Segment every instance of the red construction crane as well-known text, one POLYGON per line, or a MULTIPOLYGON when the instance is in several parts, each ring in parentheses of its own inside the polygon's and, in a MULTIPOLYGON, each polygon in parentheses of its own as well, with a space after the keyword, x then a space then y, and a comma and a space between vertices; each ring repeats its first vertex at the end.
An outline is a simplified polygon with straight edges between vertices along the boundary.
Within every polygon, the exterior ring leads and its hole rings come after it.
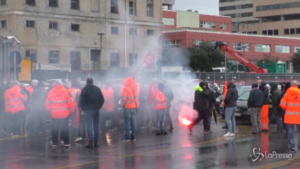
POLYGON ((268 70, 266 69, 261 68, 251 62, 245 57, 241 54, 235 51, 222 42, 218 41, 217 41, 215 45, 215 46, 214 50, 215 49, 218 47, 223 51, 230 55, 235 59, 241 64, 245 66, 246 66, 251 69, 256 73, 268 73, 268 70))

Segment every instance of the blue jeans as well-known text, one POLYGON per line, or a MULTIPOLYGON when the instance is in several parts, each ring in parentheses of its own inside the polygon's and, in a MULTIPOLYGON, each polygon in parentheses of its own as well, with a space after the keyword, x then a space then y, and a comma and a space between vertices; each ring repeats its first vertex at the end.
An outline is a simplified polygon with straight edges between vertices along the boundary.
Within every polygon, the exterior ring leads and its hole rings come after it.
POLYGON ((84 114, 86 125, 87 130, 89 139, 89 143, 90 145, 94 145, 98 143, 99 131, 99 110, 86 110, 88 111, 84 111, 84 114))
POLYGON ((136 137, 136 122, 135 117, 136 109, 126 109, 125 107, 124 112, 125 129, 125 139, 127 140, 131 139, 135 139, 136 137), (130 129, 131 127, 132 132, 130 136, 130 129))
POLYGON ((78 133, 78 137, 84 137, 84 124, 83 126, 84 122, 84 116, 83 114, 82 116, 80 111, 79 120, 78 133))
POLYGON ((170 103, 167 103, 167 108, 165 114, 165 120, 166 124, 169 124, 171 129, 172 127, 173 129, 173 125, 172 120, 170 115, 170 111, 171 105, 170 103))
POLYGON ((156 131, 165 131, 164 120, 165 122, 165 112, 167 112, 163 109, 159 109, 161 110, 156 110, 156 131))
POLYGON ((237 111, 237 107, 226 107, 225 112, 225 119, 228 126, 228 132, 233 133, 234 133, 236 123, 235 120, 235 114, 237 111))
POLYGON ((286 124, 287 128, 288 136, 289 148, 293 150, 296 150, 294 139, 294 126, 298 127, 297 128, 298 134, 299 132, 299 138, 300 136, 300 125, 286 124))

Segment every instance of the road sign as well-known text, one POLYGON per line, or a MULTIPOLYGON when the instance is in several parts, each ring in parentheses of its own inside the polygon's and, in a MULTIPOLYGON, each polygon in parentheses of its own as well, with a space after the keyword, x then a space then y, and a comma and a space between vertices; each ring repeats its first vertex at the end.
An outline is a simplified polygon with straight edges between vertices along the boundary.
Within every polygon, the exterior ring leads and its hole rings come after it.
POLYGON ((13 51, 15 52, 11 52, 9 56, 9 61, 12 67, 13 66, 14 68, 15 65, 18 66, 20 65, 21 61, 22 60, 21 55, 18 51, 13 51), (16 57, 15 61, 14 58, 14 57, 16 57))

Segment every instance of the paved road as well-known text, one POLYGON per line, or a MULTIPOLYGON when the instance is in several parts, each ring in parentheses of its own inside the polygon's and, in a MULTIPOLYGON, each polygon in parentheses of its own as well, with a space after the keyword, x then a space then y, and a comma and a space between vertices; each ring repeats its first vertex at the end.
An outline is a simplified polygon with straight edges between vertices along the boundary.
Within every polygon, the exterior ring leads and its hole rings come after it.
POLYGON ((121 140, 123 132, 109 132, 100 136, 100 148, 95 150, 86 149, 80 144, 72 143, 70 149, 65 151, 63 147, 54 150, 49 142, 50 138, 46 136, 22 136, 18 138, 3 136, 0 139, 0 168, 7 169, 94 169, 102 168, 107 169, 121 168, 136 169, 203 169, 210 168, 214 169, 233 168, 241 169, 254 168, 281 168, 292 169, 300 167, 300 156, 298 153, 294 154, 291 160, 283 159, 264 159, 253 163, 249 157, 252 153, 254 148, 260 148, 261 151, 282 153, 286 153, 287 147, 287 139, 281 134, 272 134, 251 135, 251 126, 247 125, 238 125, 238 133, 235 138, 227 139, 222 136, 227 130, 221 129, 222 121, 217 125, 212 125, 212 134, 204 134, 202 125, 198 125, 193 129, 193 133, 189 134, 185 126, 176 125, 173 133, 165 136, 155 136, 154 131, 146 130, 139 132, 136 142, 123 143, 121 140))

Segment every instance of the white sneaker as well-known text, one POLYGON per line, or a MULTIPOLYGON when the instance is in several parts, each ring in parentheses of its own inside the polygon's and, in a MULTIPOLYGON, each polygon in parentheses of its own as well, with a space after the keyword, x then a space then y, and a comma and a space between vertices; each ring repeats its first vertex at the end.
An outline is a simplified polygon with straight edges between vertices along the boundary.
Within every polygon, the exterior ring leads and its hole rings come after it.
POLYGON ((230 133, 231 138, 232 137, 235 137, 235 134, 234 133, 230 133))
POLYGON ((229 137, 231 133, 229 132, 225 134, 224 133, 224 137, 229 137))
POLYGON ((75 140, 75 142, 78 142, 82 140, 82 137, 77 137, 75 140))

